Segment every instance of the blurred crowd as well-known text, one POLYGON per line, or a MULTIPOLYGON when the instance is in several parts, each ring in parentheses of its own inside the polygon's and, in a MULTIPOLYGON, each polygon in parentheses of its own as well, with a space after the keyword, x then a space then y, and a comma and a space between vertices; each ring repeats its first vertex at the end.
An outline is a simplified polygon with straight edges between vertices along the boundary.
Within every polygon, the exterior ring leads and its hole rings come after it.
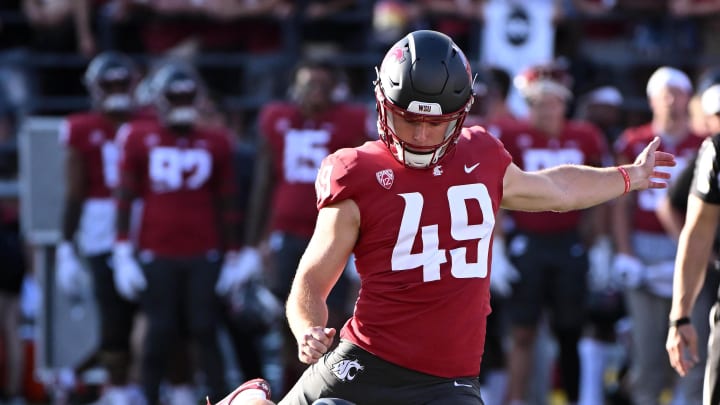
MULTIPOLYGON (((53 403, 195 405, 206 396, 216 400, 243 378, 266 377, 279 399, 303 371, 282 310, 295 269, 313 231, 316 213, 314 181, 322 158, 333 151, 378 139, 372 82, 386 47, 411 30, 425 28, 450 34, 473 61, 475 102, 465 125, 482 125, 501 140, 521 169, 534 170, 565 163, 609 165, 626 163, 655 135, 663 138, 662 150, 676 154, 679 171, 691 162, 704 137, 720 132, 711 118, 720 113, 720 0, 296 0, 7 0, 0 3, 0 178, 4 184, 19 181, 18 138, 24 123, 36 116, 59 117, 58 145, 64 152, 64 200, 47 203, 63 205, 58 244, 52 247, 52 280, 38 286, 31 247, 20 230, 20 196, 11 189, 0 192, 0 404, 53 403), (98 349, 67 371, 59 388, 48 389, 33 371, 32 335, 21 328, 36 321, 39 298, 50 289, 70 299, 91 291, 99 316, 98 349), (83 379, 89 369, 103 371, 92 383, 83 379)), ((511 213, 498 221, 493 254, 493 302, 481 379, 486 404, 700 404, 703 384, 702 365, 682 380, 673 373, 664 350, 672 281, 672 263, 683 214, 661 190, 647 190, 582 213, 511 213)), ((351 260, 331 295, 330 325, 339 328, 351 313, 359 282, 351 260)), ((708 334, 707 320, 720 277, 709 262, 705 297, 692 319, 701 334, 708 334)))

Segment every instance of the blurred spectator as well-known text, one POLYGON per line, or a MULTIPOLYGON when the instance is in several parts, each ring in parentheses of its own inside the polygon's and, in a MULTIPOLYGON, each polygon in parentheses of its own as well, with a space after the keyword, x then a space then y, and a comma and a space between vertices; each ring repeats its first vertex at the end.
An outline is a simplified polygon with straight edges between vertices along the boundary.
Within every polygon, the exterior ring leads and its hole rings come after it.
POLYGON ((365 50, 367 43, 365 32, 367 25, 366 19, 367 11, 363 9, 366 3, 360 0, 305 0, 296 2, 296 11, 300 20, 300 35, 302 42, 303 54, 310 57, 315 57, 336 52, 361 51, 365 50), (358 17, 353 19, 353 14, 358 17))
MULTIPOLYGON (((515 225, 507 244, 507 254, 521 276, 511 284, 512 292, 508 301, 512 345, 509 355, 509 379, 508 396, 510 405, 524 404, 531 376, 534 349, 539 326, 545 312, 549 312, 549 325, 559 345, 559 366, 564 393, 571 404, 577 402, 580 368, 577 346, 584 326, 588 262, 585 245, 587 240, 592 241, 597 231, 592 225, 585 228, 584 223, 591 219, 597 207, 590 212, 575 211, 567 213, 541 213, 513 212, 508 215, 515 225), (582 234, 583 229, 590 229, 587 236, 582 234)), ((530 113, 526 126, 503 132, 501 139, 516 164, 524 170, 531 171, 549 168, 564 164, 585 164, 602 166, 607 149, 603 136, 596 127, 586 122, 565 119, 567 103, 572 95, 570 90, 571 78, 561 65, 541 65, 528 68, 514 82, 528 104, 530 113)))
POLYGON ((242 260, 235 233, 237 216, 234 210, 234 181, 231 156, 232 140, 226 129, 200 125, 201 100, 207 92, 197 72, 188 65, 170 61, 154 73, 150 86, 157 115, 157 120, 135 121, 121 128, 118 137, 121 147, 119 186, 116 194, 117 210, 116 241, 113 248, 114 281, 119 293, 127 299, 138 300, 147 320, 141 363, 141 384, 148 403, 152 405, 159 403, 160 385, 169 369, 172 351, 185 335, 190 337, 194 362, 204 376, 203 396, 217 397, 225 390, 224 369, 218 346, 217 331, 221 307, 219 297, 224 297, 251 277, 239 271, 239 264, 242 260), (143 199, 143 210, 137 244, 129 241, 130 205, 135 198, 143 199))
POLYGON ((601 130, 608 144, 613 144, 623 129, 623 104, 624 98, 618 89, 613 86, 601 86, 589 92, 579 99, 576 115, 579 118, 591 122, 601 130))
MULTIPOLYGON (((656 404, 663 390, 675 388, 666 384, 673 379, 674 374, 666 358, 664 342, 656 337, 666 335, 671 302, 673 273, 676 242, 666 232, 654 211, 666 192, 664 188, 628 194, 618 199, 613 206, 612 227, 616 250, 612 265, 614 275, 624 288, 627 307, 632 323, 632 344, 630 364, 630 387, 632 399, 636 405, 656 404)), ((691 83, 686 73, 674 68, 665 66, 656 70, 647 81, 646 93, 653 114, 651 122, 641 126, 627 128, 615 144, 617 164, 625 164, 632 161, 632 155, 645 143, 656 136, 663 138, 659 150, 675 154, 677 165, 667 170, 675 174, 679 173, 700 146, 702 138, 690 132, 688 106, 692 91, 691 83)))
POLYGON ((165 53, 179 47, 189 47, 194 51, 243 51, 259 53, 277 50, 281 47, 281 21, 287 18, 292 8, 283 0, 249 1, 213 0, 199 1, 177 0, 134 1, 131 10, 144 19, 141 29, 144 49, 151 54, 165 53))
MULTIPOLYGON (((255 247, 254 254, 260 256, 262 250, 269 249, 269 266, 266 271, 271 289, 281 302, 286 302, 297 265, 313 231, 317 214, 314 182, 322 159, 330 153, 341 148, 357 146, 369 138, 366 129, 366 107, 346 102, 340 72, 335 66, 323 61, 308 60, 302 62, 296 67, 289 93, 289 100, 270 103, 261 110, 259 120, 259 146, 252 191, 247 218, 246 244, 255 247)), ((348 281, 344 276, 329 297, 329 327, 340 327, 347 316, 348 281)), ((290 330, 285 326, 284 362, 286 387, 290 387, 306 366, 298 361, 290 330)), ((274 390, 282 396, 284 388, 274 390)))
POLYGON ((49 51, 68 51, 76 49, 87 57, 95 52, 96 47, 90 23, 91 7, 90 0, 23 0, 23 10, 33 28, 36 36, 34 45, 39 49, 49 51))
POLYGON ((372 18, 372 31, 374 44, 378 48, 386 48, 402 37, 416 25, 421 15, 421 7, 412 1, 398 0, 377 0, 374 4, 372 18))
POLYGON ((463 49, 471 60, 477 59, 479 47, 479 36, 478 32, 483 15, 483 7, 485 0, 421 0, 417 2, 420 6, 424 22, 426 27, 446 34, 453 38, 460 48, 463 49))

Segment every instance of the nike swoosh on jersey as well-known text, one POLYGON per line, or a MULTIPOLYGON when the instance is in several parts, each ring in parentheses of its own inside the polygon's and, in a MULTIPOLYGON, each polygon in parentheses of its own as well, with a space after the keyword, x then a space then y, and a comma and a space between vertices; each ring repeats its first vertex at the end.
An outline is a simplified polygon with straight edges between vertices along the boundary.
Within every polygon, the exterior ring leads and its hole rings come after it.
POLYGON ((454 381, 454 386, 457 387, 468 387, 472 388, 473 386, 469 384, 460 383, 456 381, 454 381))
POLYGON ((465 173, 470 173, 474 170, 479 166, 479 163, 477 163, 469 167, 466 164, 464 167, 465 173))

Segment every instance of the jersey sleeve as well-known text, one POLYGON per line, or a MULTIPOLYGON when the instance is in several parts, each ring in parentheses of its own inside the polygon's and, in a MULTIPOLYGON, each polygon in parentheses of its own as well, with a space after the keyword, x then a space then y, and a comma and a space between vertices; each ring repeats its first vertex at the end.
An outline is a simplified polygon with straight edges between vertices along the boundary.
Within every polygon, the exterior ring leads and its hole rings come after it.
POLYGON ((65 147, 80 150, 84 149, 85 143, 80 133, 80 129, 76 119, 69 117, 61 121, 58 130, 58 139, 60 144, 65 147))
POLYGON ((691 192, 707 203, 714 204, 720 204, 720 193, 719 176, 720 166, 718 150, 720 149, 720 135, 716 135, 711 138, 706 139, 701 146, 695 166, 695 171, 693 181, 691 187, 691 192))
POLYGON ((354 195, 352 187, 352 170, 356 165, 356 153, 354 149, 342 149, 324 158, 317 175, 315 183, 317 202, 317 208, 320 209, 329 205, 348 199, 352 199, 354 195))
POLYGON ((142 143, 137 141, 141 135, 138 131, 132 124, 124 124, 118 129, 116 137, 116 144, 120 154, 119 161, 120 185, 124 188, 129 189, 135 192, 139 192, 139 170, 143 157, 143 152, 142 143))

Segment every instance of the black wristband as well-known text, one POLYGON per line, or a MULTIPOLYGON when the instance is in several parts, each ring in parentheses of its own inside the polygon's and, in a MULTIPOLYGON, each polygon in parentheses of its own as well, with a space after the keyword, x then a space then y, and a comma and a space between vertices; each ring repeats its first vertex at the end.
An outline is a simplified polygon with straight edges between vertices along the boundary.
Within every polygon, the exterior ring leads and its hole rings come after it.
POLYGON ((685 316, 674 320, 670 320, 669 323, 669 327, 677 327, 691 323, 691 319, 689 317, 685 316))

